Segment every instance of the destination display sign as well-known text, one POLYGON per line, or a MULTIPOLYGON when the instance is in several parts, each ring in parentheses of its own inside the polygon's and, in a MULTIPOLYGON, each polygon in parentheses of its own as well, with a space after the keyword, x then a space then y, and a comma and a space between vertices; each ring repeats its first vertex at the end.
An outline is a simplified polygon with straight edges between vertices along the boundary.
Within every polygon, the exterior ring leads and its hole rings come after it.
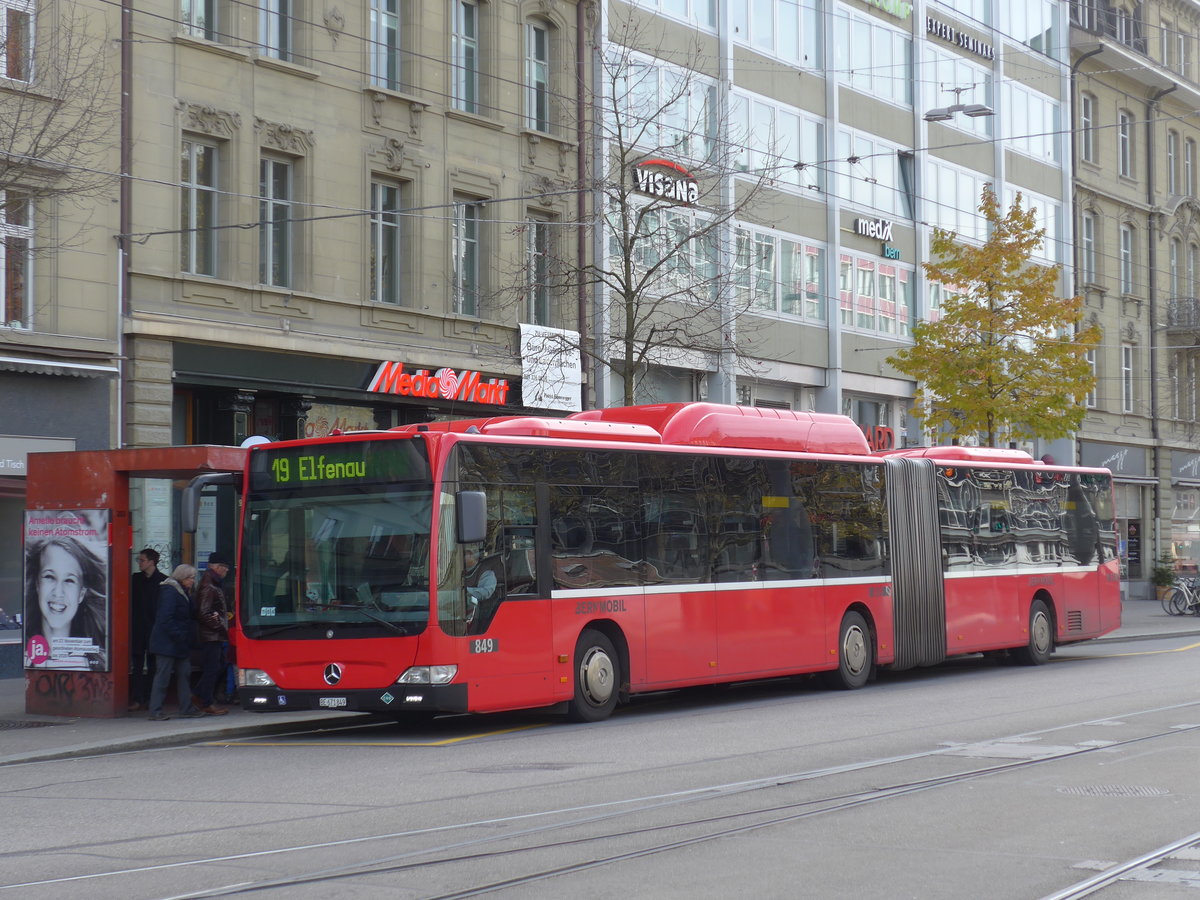
POLYGON ((429 469, 422 442, 410 439, 338 442, 324 445, 277 447, 267 444, 252 448, 250 468, 250 491, 258 491, 321 487, 355 486, 431 480, 429 469))

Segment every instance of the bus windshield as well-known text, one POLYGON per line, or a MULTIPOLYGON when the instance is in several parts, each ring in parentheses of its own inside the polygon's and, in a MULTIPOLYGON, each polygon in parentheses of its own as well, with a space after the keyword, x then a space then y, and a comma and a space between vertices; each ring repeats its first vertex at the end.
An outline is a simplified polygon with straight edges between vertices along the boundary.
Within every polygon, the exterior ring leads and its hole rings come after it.
POLYGON ((325 453, 299 456, 286 448, 273 456, 265 453, 251 468, 251 492, 247 499, 241 565, 240 624, 247 637, 258 639, 325 639, 331 629, 336 637, 389 637, 419 634, 428 624, 430 601, 428 566, 433 493, 419 442, 374 441, 323 449, 325 453), (295 473, 306 458, 321 461, 307 467, 308 472, 337 471, 324 484, 297 490, 281 472, 295 473), (371 478, 373 468, 385 454, 391 462, 371 478), (394 457, 414 457, 408 465, 397 466, 394 457))

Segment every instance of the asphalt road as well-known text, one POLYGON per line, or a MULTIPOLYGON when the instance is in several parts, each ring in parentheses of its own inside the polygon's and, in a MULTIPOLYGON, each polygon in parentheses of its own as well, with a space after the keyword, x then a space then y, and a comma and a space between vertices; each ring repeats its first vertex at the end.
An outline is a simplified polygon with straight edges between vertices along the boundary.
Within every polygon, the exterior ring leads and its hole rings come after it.
POLYGON ((268 898, 688 898, 766 897, 1061 898, 1107 872, 1113 883, 1088 896, 1115 898, 1200 896, 1200 856, 1187 840, 1200 841, 1200 712, 1199 637, 1181 636, 1063 650, 1044 668, 1019 668, 971 659, 931 670, 887 675, 857 693, 827 692, 808 679, 645 697, 603 724, 572 725, 542 714, 444 718, 420 729, 347 721, 347 727, 10 766, 0 771, 0 898, 150 898, 250 896, 268 898))

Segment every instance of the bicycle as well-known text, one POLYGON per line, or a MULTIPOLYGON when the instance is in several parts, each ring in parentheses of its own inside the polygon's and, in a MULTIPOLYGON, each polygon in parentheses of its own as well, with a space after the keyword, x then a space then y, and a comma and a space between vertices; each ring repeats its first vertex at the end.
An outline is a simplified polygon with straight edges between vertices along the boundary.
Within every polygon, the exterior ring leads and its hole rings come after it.
POLYGON ((1164 610, 1170 615, 1183 615, 1187 614, 1200 615, 1200 579, 1194 578, 1179 579, 1163 593, 1161 601, 1164 610))

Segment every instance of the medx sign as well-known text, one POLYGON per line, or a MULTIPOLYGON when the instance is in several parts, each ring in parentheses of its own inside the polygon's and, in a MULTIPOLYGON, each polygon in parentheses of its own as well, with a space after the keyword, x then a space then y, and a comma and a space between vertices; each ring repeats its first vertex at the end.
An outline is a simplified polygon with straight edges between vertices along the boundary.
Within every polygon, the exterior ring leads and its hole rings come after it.
POLYGON ((854 230, 856 234, 879 239, 883 241, 893 241, 893 224, 890 220, 878 219, 867 219, 859 218, 854 220, 854 230))

